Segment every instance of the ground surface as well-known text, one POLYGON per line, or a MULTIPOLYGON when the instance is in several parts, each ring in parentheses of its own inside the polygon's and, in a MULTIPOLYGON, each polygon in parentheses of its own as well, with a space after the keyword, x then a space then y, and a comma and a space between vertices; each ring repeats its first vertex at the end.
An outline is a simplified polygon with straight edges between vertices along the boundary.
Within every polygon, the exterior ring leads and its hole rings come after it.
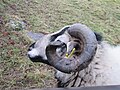
POLYGON ((101 33, 106 40, 113 44, 120 44, 120 0, 1 0, 0 3, 0 89, 10 89, 31 88, 37 88, 50 87, 54 87, 56 83, 54 79, 53 70, 52 68, 46 65, 44 65, 40 63, 33 63, 27 58, 26 54, 28 46, 33 42, 30 39, 26 38, 25 33, 29 31, 38 32, 43 31, 48 32, 52 32, 56 31, 60 29, 64 26, 70 24, 72 24, 78 22, 85 24, 91 28, 93 30, 101 33), (11 22, 18 23, 17 26, 12 26, 11 22))

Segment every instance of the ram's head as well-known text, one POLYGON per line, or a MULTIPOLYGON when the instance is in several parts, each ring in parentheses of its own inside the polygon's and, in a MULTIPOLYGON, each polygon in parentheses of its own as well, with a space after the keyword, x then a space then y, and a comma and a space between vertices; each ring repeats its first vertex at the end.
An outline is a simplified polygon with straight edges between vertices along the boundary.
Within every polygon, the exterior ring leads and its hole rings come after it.
POLYGON ((82 24, 74 24, 67 27, 64 31, 66 37, 62 37, 62 38, 57 37, 53 40, 49 39, 53 36, 48 35, 45 39, 38 40, 40 41, 38 42, 34 45, 42 48, 35 49, 38 53, 38 51, 42 54, 41 50, 45 52, 44 53, 46 57, 44 61, 42 60, 39 61, 48 64, 52 66, 58 70, 59 70, 66 73, 77 72, 75 71, 81 70, 87 67, 91 61, 93 57, 95 54, 97 46, 98 41, 97 41, 95 33, 90 29, 86 26, 82 24), (71 54, 72 52, 72 55, 68 57, 66 57, 65 53, 71 54), (59 52, 60 50, 61 52, 64 49, 62 56, 59 52), (42 46, 41 41, 45 43, 45 45, 43 45, 42 46), (45 50, 42 50, 43 49, 45 50))
POLYGON ((67 31, 68 33, 73 39, 72 41, 73 43, 74 48, 76 49, 72 56, 69 58, 64 57, 60 57, 56 52, 56 49, 64 45, 66 43, 64 43, 60 41, 51 42, 47 47, 46 50, 46 54, 49 62, 52 66, 61 71, 64 72, 68 73, 78 71, 76 70, 81 70, 88 66, 88 65, 91 61, 96 51, 97 46, 97 42, 96 37, 93 31, 92 31, 87 27, 85 25, 79 24, 72 24, 70 28, 69 27, 67 31))

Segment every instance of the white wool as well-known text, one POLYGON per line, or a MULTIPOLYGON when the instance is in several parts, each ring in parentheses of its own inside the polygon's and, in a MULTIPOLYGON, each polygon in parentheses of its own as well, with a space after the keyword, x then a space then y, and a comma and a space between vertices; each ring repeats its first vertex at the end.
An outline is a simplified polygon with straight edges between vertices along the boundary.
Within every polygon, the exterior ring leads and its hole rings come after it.
MULTIPOLYGON (((102 53, 103 52, 100 57, 98 62, 98 64, 99 62, 98 67, 95 65, 94 66, 98 68, 100 69, 98 70, 99 71, 95 70, 97 75, 97 73, 101 74, 100 80, 99 78, 97 82, 98 82, 98 85, 100 81, 100 84, 110 85, 114 85, 118 84, 116 85, 120 84, 120 55, 119 57, 120 53, 120 46, 112 46, 106 43, 103 43, 103 49, 102 53)), ((93 61, 94 62, 96 59, 93 61)))

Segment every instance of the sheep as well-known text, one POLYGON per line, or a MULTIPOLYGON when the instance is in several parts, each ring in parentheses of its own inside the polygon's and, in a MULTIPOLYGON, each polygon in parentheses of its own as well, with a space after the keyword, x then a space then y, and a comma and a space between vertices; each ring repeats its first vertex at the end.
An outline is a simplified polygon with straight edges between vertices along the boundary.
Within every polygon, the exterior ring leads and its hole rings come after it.
POLYGON ((111 85, 119 85, 120 83, 120 66, 120 56, 119 58, 120 52, 120 46, 113 46, 109 44, 105 41, 101 41, 101 36, 97 34, 90 29, 85 25, 81 24, 77 23, 79 24, 75 24, 67 26, 63 28, 59 31, 51 34, 46 35, 41 38, 31 46, 30 47, 28 51, 28 55, 30 59, 34 62, 41 62, 49 65, 55 68, 56 69, 55 76, 55 77, 58 81, 58 87, 72 87, 91 86, 111 85), (74 47, 76 49, 72 56, 69 58, 68 59, 65 55, 66 51, 67 53, 71 53, 71 49, 72 51, 74 47))

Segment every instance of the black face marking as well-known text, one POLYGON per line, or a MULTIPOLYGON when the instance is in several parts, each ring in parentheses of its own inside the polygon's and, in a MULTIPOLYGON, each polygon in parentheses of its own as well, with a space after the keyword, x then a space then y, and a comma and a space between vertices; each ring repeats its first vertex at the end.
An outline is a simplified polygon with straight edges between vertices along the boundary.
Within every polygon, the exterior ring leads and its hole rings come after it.
POLYGON ((60 32, 52 36, 51 37, 50 41, 52 42, 53 41, 59 36, 63 34, 69 27, 64 28, 61 32, 60 32))
MULTIPOLYGON (((39 62, 50 65, 48 61, 43 59, 41 56, 31 57, 28 55, 29 59, 33 62, 39 62)), ((34 48, 35 42, 29 46, 28 51, 30 51, 34 48)))
POLYGON ((50 65, 48 61, 49 60, 44 60, 41 56, 37 56, 33 58, 31 58, 28 54, 28 56, 32 62, 40 62, 45 64, 50 65))

